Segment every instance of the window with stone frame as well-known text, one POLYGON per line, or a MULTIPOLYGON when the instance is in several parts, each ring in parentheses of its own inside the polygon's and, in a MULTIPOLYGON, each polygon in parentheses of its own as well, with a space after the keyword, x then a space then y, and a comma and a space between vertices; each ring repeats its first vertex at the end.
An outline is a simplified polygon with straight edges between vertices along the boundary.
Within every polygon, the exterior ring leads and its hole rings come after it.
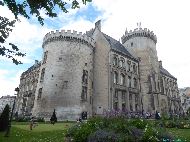
POLYGON ((117 57, 114 57, 113 60, 113 64, 115 67, 116 65, 117 67, 118 61, 117 57))
POLYGON ((119 108, 118 105, 118 102, 114 102, 113 107, 113 108, 116 112, 119 108))
POLYGON ((81 99, 84 101, 88 100, 87 99, 87 87, 86 86, 82 86, 82 88, 81 99))
POLYGON ((45 72, 45 68, 43 68, 41 72, 40 82, 43 82, 44 80, 45 72))
POLYGON ((125 91, 122 91, 122 100, 125 101, 126 95, 125 91))
POLYGON ((129 101, 132 101, 132 94, 129 94, 129 101))
POLYGON ((128 76, 128 87, 131 87, 131 78, 132 77, 128 76))
POLYGON ((118 100, 118 90, 115 90, 114 99, 117 100, 118 100))
POLYGON ((134 78, 133 79, 134 88, 137 88, 137 80, 138 79, 134 78))
POLYGON ((122 111, 125 111, 126 109, 126 103, 122 103, 122 111))
POLYGON ((131 61, 128 60, 127 62, 128 68, 127 72, 128 71, 131 71, 131 61))
POLYGON ((131 103, 130 101, 130 111, 133 111, 132 101, 131 103))
POLYGON ((87 70, 83 70, 82 83, 87 85, 88 83, 88 71, 87 70))
POLYGON ((47 59, 48 51, 46 51, 45 53, 44 51, 43 63, 44 65, 46 63, 47 59))
POLYGON ((121 72, 120 79, 120 85, 124 85, 125 83, 125 75, 122 73, 121 72))
POLYGON ((42 95, 42 88, 39 88, 38 93, 38 95, 37 100, 41 99, 42 95))
POLYGON ((133 72, 136 73, 137 72, 137 68, 135 64, 133 64, 133 72))
POLYGON ((138 104, 135 104, 135 111, 138 111, 138 104))
POLYGON ((138 104, 138 98, 139 98, 137 94, 135 96, 135 103, 138 104))
POLYGON ((124 62, 125 62, 124 58, 120 58, 119 63, 119 67, 124 68, 124 62))
POLYGON ((115 70, 114 72, 114 83, 117 84, 118 84, 118 74, 115 70))

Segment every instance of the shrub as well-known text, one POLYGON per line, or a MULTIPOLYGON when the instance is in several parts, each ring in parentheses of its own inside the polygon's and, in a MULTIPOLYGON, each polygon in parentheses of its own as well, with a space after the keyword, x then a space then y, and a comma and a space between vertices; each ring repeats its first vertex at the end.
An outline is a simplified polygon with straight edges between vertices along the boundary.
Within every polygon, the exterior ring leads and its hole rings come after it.
POLYGON ((8 104, 7 104, 4 109, 0 117, 0 131, 6 131, 8 127, 9 123, 9 115, 10 109, 8 104))
POLYGON ((50 119, 50 122, 53 124, 58 121, 57 120, 55 109, 54 109, 53 113, 50 119))
POLYGON ((88 138, 88 142, 115 142, 119 140, 119 136, 112 131, 104 130, 98 130, 94 132, 95 133, 90 134, 88 138))

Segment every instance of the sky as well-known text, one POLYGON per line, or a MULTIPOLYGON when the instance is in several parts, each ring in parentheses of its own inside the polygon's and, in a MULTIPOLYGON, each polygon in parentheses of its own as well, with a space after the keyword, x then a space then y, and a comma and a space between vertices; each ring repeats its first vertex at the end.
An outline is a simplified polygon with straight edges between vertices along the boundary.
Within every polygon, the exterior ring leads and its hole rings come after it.
MULTIPOLYGON (((149 29, 155 33, 157 37, 157 49, 158 59, 162 61, 163 67, 169 71, 173 75, 177 78, 179 88, 190 87, 190 56, 189 58, 190 48, 189 36, 190 30, 190 22, 189 15, 190 11, 189 4, 190 4, 189 0, 117 0, 92 0, 92 2, 86 5, 81 5, 81 9, 69 9, 69 13, 66 14, 58 11, 58 17, 52 19, 46 16, 43 11, 40 12, 44 15, 45 21, 44 27, 40 25, 35 16, 32 16, 29 20, 20 16, 19 18, 21 22, 17 22, 7 41, 16 44, 22 52, 26 53, 26 57, 20 58, 23 63, 22 65, 16 65, 6 58, 0 56, 0 96, 7 95, 13 95, 16 93, 14 89, 19 86, 20 78, 21 73, 25 71, 34 64, 35 60, 42 60, 42 42, 45 34, 53 30, 59 30, 63 29, 68 30, 74 30, 85 33, 87 31, 93 28, 96 21, 101 20, 102 24, 102 31, 108 35, 118 40, 121 38, 127 28, 128 31, 137 28, 137 23, 141 22, 141 27, 149 29)), ((5 7, 0 6, 0 15, 13 19, 14 17, 12 13, 5 7)))

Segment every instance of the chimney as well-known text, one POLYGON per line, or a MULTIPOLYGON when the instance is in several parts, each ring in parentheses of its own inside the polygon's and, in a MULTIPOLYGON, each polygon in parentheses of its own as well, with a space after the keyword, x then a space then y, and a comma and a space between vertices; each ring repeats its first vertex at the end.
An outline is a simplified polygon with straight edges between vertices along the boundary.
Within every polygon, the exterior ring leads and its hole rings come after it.
POLYGON ((39 61, 37 60, 35 60, 35 64, 38 64, 39 61))
POLYGON ((159 68, 162 68, 162 61, 160 59, 159 64, 159 68))
POLYGON ((98 20, 95 24, 95 28, 98 28, 101 32, 101 20, 98 20))

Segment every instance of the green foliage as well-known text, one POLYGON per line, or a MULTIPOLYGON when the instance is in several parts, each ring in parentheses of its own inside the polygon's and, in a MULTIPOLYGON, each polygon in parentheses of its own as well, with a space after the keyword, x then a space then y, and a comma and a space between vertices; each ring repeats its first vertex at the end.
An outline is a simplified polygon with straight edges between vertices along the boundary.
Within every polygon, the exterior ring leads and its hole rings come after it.
POLYGON ((17 47, 17 46, 11 43, 9 43, 9 48, 5 47, 5 42, 9 35, 9 34, 12 30, 12 28, 13 28, 16 21, 16 20, 11 21, 8 19, 4 17, 1 17, 0 15, 0 36, 1 34, 0 39, 0 56, 4 56, 8 58, 12 59, 13 63, 17 64, 15 65, 22 64, 20 60, 19 62, 15 57, 21 56, 22 57, 26 55, 22 53, 21 53, 17 47))
MULTIPOLYGON (((29 19, 31 15, 35 15, 42 26, 44 23, 44 18, 43 18, 41 13, 39 12, 42 10, 44 10, 46 15, 49 17, 57 17, 57 13, 56 12, 55 7, 59 9, 64 13, 68 13, 68 12, 67 8, 71 7, 72 9, 79 8, 80 8, 79 2, 76 0, 71 0, 72 4, 67 3, 65 0, 28 0, 21 1, 13 0, 2 0, 4 1, 0 1, 0 5, 5 6, 3 5, 7 5, 7 6, 12 13, 14 14, 16 20, 17 19, 18 21, 18 15, 21 15, 28 19, 29 19)), ((93 0, 82 0, 82 3, 85 4, 88 2, 90 2, 93 0)))
MULTIPOLYGON (((11 43, 9 43, 10 47, 5 47, 5 42, 13 28, 16 21, 20 21, 18 17, 20 15, 28 19, 33 15, 37 17, 38 20, 41 25, 44 25, 44 19, 42 16, 41 10, 44 10, 46 15, 49 17, 54 18, 52 17, 57 17, 56 8, 60 9, 63 13, 67 13, 68 12, 67 8, 71 7, 72 9, 79 8, 80 8, 79 3, 77 0, 72 0, 72 4, 68 4, 66 1, 62 0, 26 0, 22 1, 14 0, 0 0, 0 6, 5 6, 5 4, 14 15, 15 16, 15 20, 12 21, 5 17, 0 16, 0 56, 4 56, 8 58, 12 59, 13 63, 17 65, 23 63, 20 61, 18 61, 16 57, 21 56, 19 57, 24 57, 25 55, 25 53, 19 52, 19 50, 17 46, 11 43)), ((91 2, 93 0, 82 0, 82 3, 86 5, 87 2, 91 2)))
POLYGON ((7 104, 4 109, 0 117, 0 131, 6 131, 8 127, 9 123, 9 115, 10 109, 8 104, 7 104))
POLYGON ((108 141, 121 142, 119 141, 141 142, 141 141, 145 142, 149 141, 150 142, 154 142, 162 140, 167 138, 168 139, 173 140, 173 137, 169 135, 165 130, 163 134, 161 130, 160 132, 159 127, 155 127, 152 122, 148 121, 149 120, 137 119, 129 119, 118 117, 105 118, 97 117, 98 118, 93 118, 89 119, 86 123, 78 123, 74 126, 69 129, 68 130, 66 134, 67 137, 71 137, 74 141, 78 142, 91 141, 89 142, 102 141, 108 141))
POLYGON ((58 121, 57 120, 55 109, 54 109, 53 113, 50 119, 51 123, 53 124, 58 121))

